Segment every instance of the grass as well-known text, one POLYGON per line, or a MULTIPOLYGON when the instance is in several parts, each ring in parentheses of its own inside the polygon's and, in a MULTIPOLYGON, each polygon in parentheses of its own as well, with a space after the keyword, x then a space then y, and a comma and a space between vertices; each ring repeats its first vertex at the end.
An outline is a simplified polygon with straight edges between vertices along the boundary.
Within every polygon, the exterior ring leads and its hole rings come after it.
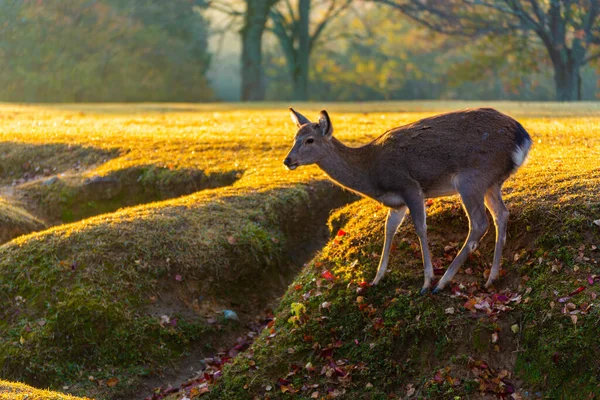
POLYGON ((24 384, 0 380, 0 400, 85 400, 88 398, 77 397, 47 390, 42 390, 36 389, 24 384))
POLYGON ((44 223, 24 209, 19 205, 7 200, 6 198, 0 196, 0 243, 4 243, 14 238, 31 232, 43 229, 45 227, 44 223))
MULTIPOLYGON (((4 105, 0 128, 0 143, 10 156, 1 160, 0 181, 15 184, 14 192, 30 212, 56 227, 16 239, 0 247, 0 302, 9 305, 0 312, 0 360, 4 377, 57 388, 67 385, 71 392, 104 398, 132 395, 142 377, 162 372, 170 363, 204 345, 218 346, 220 337, 241 329, 219 318, 221 309, 233 308, 246 322, 273 299, 297 273, 288 254, 314 236, 314 224, 332 209, 354 199, 326 182, 323 173, 313 166, 285 172, 281 163, 295 133, 284 106, 277 104, 245 105, 150 105, 104 105, 22 106, 4 105), (88 182, 114 182, 91 191, 88 182), (165 313, 177 324, 159 323, 165 313), (207 318, 217 316, 218 324, 207 324, 207 318), (110 387, 105 383, 114 377, 119 383, 110 387)), ((600 104, 576 105, 498 103, 493 105, 518 117, 536 141, 527 165, 506 184, 505 196, 512 213, 504 265, 507 274, 497 287, 523 295, 523 301, 495 320, 464 310, 464 299, 450 296, 420 297, 415 294, 422 282, 420 258, 415 250, 416 236, 407 222, 398 235, 391 270, 381 286, 356 294, 358 282, 372 279, 381 247, 384 209, 367 200, 347 206, 330 217, 334 233, 342 227, 348 233, 335 239, 294 279, 277 310, 276 323, 253 344, 255 368, 246 357, 238 357, 209 396, 216 398, 286 397, 298 389, 296 396, 310 397, 314 392, 373 398, 404 395, 414 387, 423 398, 471 395, 479 390, 478 378, 472 375, 474 361, 486 360, 495 371, 508 370, 529 389, 540 390, 552 397, 577 398, 565 389, 576 385, 584 395, 598 389, 597 307, 579 314, 577 324, 561 312, 555 290, 563 296, 598 270, 599 229, 591 222, 600 216, 600 104), (500 351, 496 351, 488 338, 498 331, 500 351), (331 283, 320 276, 326 269, 338 278, 331 283), (291 312, 292 304, 302 304, 304 311, 291 312), (317 372, 302 369, 310 361, 317 372), (449 378, 465 377, 458 386, 449 378), (329 362, 343 360, 333 371, 329 362), (521 328, 516 335, 510 329, 516 323, 521 328), (560 272, 551 272, 560 263, 560 272)), ((389 128, 441 111, 463 107, 464 103, 329 104, 337 137, 353 145, 364 143, 389 128)), ((455 199, 436 200, 429 208, 432 253, 445 266, 444 246, 464 240, 467 222, 455 199)), ((475 284, 472 295, 479 293, 483 272, 491 261, 492 235, 488 234, 478 255, 468 262, 473 274, 461 273, 454 281, 475 284)), ((310 118, 321 108, 317 103, 296 107, 310 118)), ((591 302, 590 289, 572 300, 577 307, 591 302)))

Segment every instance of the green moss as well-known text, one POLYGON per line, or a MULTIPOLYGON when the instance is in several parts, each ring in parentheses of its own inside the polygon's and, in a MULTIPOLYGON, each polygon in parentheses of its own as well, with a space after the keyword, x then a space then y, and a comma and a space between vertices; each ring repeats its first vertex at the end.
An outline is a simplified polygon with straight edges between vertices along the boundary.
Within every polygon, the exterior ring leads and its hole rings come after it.
MULTIPOLYGON (((161 324, 158 315, 148 316, 144 310, 152 306, 149 299, 165 286, 176 293, 180 310, 189 315, 189 305, 201 296, 223 304, 237 303, 249 308, 265 306, 292 268, 284 254, 289 243, 306 240, 302 230, 292 234, 284 234, 291 211, 302 214, 305 221, 315 217, 315 207, 326 195, 341 202, 348 201, 344 193, 316 190, 322 182, 309 186, 300 186, 240 195, 234 188, 225 196, 203 192, 174 202, 153 204, 60 227, 19 240, 0 248, 0 291, 7 306, 0 313, 0 363, 4 365, 7 376, 55 385, 71 384, 88 375, 117 377, 122 381, 134 380, 141 374, 148 374, 161 368, 161 364, 178 357, 195 345, 210 345, 209 336, 217 337, 201 318, 172 315, 177 325, 161 324)), ((222 325, 225 330, 236 326, 222 325)))

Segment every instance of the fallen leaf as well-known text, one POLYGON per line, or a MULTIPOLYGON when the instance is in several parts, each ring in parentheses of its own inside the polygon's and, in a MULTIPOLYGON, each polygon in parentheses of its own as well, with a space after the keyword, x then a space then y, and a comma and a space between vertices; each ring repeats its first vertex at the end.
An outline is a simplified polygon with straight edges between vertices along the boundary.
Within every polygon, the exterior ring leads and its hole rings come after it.
POLYGON ((119 383, 119 379, 115 377, 111 378, 106 381, 106 385, 109 387, 113 387, 117 385, 119 383))
POLYGON ((346 231, 342 230, 344 229, 339 229, 337 233, 337 236, 340 237, 345 236, 347 234, 346 231))
POLYGON ((585 286, 579 286, 579 287, 569 294, 569 296, 573 296, 585 290, 585 286))
POLYGON ((175 280, 181 282, 183 279, 181 275, 177 274, 175 277, 175 280))
POLYGON ((450 308, 446 308, 445 311, 446 314, 454 314, 455 310, 454 307, 448 307, 450 308))
POLYGON ((234 245, 236 243, 236 239, 232 236, 228 236, 227 238, 227 242, 228 241, 230 245, 234 245))
POLYGON ((577 315, 570 315, 571 320, 574 325, 576 325, 578 320, 578 319, 577 315))
POLYGON ((335 280, 335 277, 330 271, 326 270, 321 274, 321 277, 329 281, 331 281, 335 280))
POLYGON ((593 222, 595 225, 600 226, 600 219, 596 220, 593 221, 593 222))
POLYGON ((511 326, 511 331, 515 334, 517 334, 519 331, 519 325, 517 324, 515 324, 511 326))

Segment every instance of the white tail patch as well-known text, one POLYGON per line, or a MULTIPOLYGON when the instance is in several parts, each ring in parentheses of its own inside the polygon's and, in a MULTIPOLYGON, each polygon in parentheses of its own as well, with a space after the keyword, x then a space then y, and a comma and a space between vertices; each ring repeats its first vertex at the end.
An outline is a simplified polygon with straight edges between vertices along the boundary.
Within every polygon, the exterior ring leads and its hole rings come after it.
POLYGON ((523 164, 527 157, 529 150, 531 146, 532 142, 531 140, 525 140, 522 145, 517 147, 512 154, 512 158, 514 163, 515 163, 515 169, 519 167, 523 164))

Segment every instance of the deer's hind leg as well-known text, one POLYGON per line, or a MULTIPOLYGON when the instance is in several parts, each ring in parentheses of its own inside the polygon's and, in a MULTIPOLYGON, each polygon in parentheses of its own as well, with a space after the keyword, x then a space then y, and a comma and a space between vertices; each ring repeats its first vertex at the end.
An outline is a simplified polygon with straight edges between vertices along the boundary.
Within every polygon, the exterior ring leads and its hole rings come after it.
MULTIPOLYGON (((469 220, 469 234, 463 246, 435 288, 434 294, 445 288, 455 275, 460 267, 465 261, 470 253, 476 249, 479 242, 486 232, 489 226, 484 203, 485 189, 481 191, 480 187, 472 185, 467 185, 458 188, 461 199, 469 220)), ((477 181, 472 178, 471 182, 477 181)))
POLYGON ((377 285, 383 277, 387 269, 389 254, 393 238, 398 228, 403 220, 407 210, 407 206, 403 206, 397 209, 389 209, 386 220, 385 231, 385 241, 376 276, 372 283, 373 285, 377 285))
POLYGON ((434 276, 432 263, 428 245, 426 219, 426 214, 424 200, 422 193, 418 192, 419 193, 405 194, 405 201, 410 211, 413 222, 418 238, 419 238, 424 268, 424 284, 421 290, 421 294, 426 293, 430 288, 432 280, 434 276))
POLYGON ((497 278, 499 273, 503 247, 506 241, 506 229, 509 216, 509 212, 502 199, 501 188, 501 184, 499 185, 495 185, 488 189, 485 195, 485 203, 493 217, 496 229, 496 239, 493 262, 489 277, 485 287, 488 288, 497 278))

